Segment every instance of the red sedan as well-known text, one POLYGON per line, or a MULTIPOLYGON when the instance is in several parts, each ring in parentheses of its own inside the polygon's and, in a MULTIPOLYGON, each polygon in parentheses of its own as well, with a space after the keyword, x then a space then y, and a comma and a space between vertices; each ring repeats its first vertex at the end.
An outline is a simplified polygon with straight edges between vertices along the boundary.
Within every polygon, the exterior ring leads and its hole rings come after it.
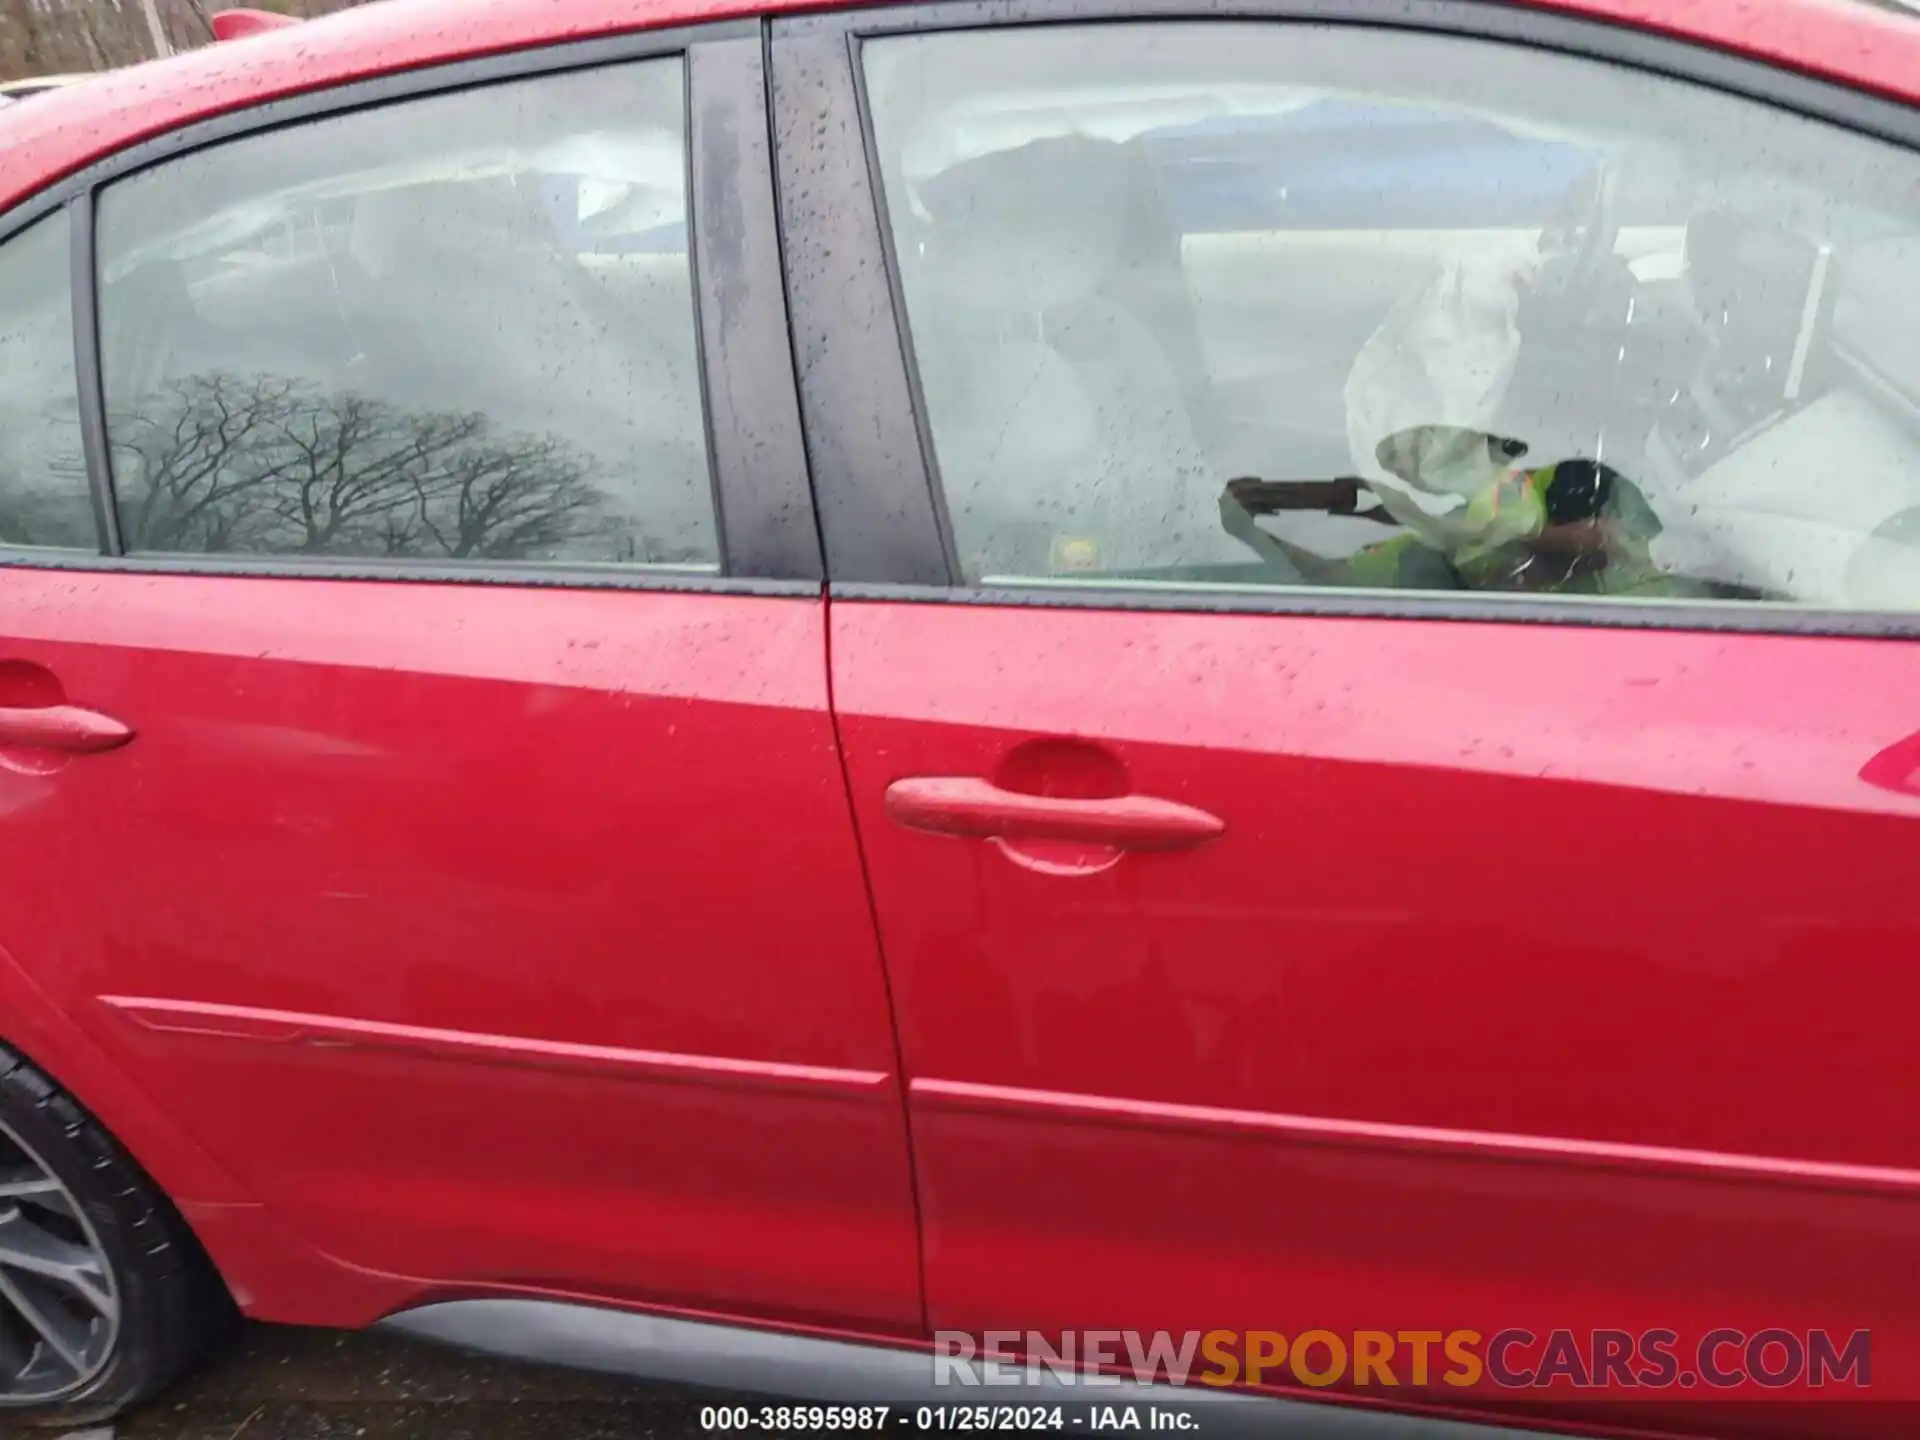
POLYGON ((396 0, 48 93, 0 117, 0 1407, 72 1425, 158 1394, 231 1313, 324 1326, 389 1325, 475 1347, 811 1401, 714 1407, 716 1429, 1295 1425, 1387 1436, 1435 1418, 1633 1433, 1904 1433, 1920 1376, 1920 21, 1868 0, 969 0, 841 10, 720 0, 396 0))

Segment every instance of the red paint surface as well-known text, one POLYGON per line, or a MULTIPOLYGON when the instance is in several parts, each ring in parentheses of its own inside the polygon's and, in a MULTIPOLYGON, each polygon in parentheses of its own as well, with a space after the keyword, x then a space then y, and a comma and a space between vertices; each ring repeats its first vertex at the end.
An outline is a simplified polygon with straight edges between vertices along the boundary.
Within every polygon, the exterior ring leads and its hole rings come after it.
POLYGON ((1905 643, 1481 624, 836 603, 833 684, 910 1078, 931 1322, 958 1328, 1474 1328, 1872 1328, 1874 1394, 1920 1396, 1920 1328, 1909 1280, 1920 1260, 1920 1113, 1902 1102, 1920 1083, 1911 1017, 1920 1001, 1920 922, 1910 891, 1920 852, 1920 798, 1865 781, 1861 768, 1920 718, 1920 651, 1905 643), (1036 875, 982 842, 909 830, 887 814, 886 790, 904 775, 991 775, 1009 752, 1043 739, 1107 757, 1127 789, 1197 807, 1225 822, 1221 838, 1181 854, 1129 854, 1094 874, 1036 875))
POLYGON ((918 1324, 914 1221, 885 996, 825 695, 822 601, 0 570, 7 656, 57 674, 69 699, 121 718, 138 740, 45 776, 0 769, 0 825, 12 835, 0 935, 34 981, 296 1236, 351 1265, 447 1284, 507 1281, 748 1314, 855 1321, 885 1332, 918 1324), (163 1024, 128 1024, 97 996, 149 997, 163 1024), (273 1044, 306 1026, 312 1044, 273 1044))

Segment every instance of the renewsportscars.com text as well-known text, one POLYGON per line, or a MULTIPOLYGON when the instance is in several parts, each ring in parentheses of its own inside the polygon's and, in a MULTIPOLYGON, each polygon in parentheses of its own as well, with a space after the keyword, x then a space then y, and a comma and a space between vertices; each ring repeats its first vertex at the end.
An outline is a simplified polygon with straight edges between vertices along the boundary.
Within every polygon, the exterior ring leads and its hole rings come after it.
POLYGON ((933 1360, 935 1384, 960 1387, 1042 1385, 1114 1386, 1130 1380, 1179 1386, 1340 1385, 1358 1388, 1492 1385, 1504 1389, 1782 1389, 1794 1386, 1867 1388, 1871 1383, 1871 1334, 1867 1331, 1713 1329, 1689 1338, 1672 1329, 1555 1329, 1541 1334, 1521 1327, 1484 1333, 1478 1330, 1236 1331, 1143 1332, 1130 1330, 935 1332, 933 1360))

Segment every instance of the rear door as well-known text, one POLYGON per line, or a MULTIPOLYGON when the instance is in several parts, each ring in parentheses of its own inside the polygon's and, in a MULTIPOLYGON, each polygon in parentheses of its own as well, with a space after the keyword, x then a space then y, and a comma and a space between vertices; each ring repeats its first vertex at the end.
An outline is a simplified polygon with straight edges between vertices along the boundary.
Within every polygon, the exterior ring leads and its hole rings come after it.
POLYGON ((1 946, 300 1236, 339 1260, 433 1286, 511 1286, 889 1330, 918 1325, 915 1234, 889 1017, 826 697, 824 610, 778 278, 758 27, 741 26, 516 55, 332 92, 170 136, 65 186, 0 244, 12 365, 0 490, 1 946), (79 409, 73 394, 68 255, 81 304, 79 409))
MULTIPOLYGON (((1273 20, 1249 5, 1237 17, 991 25, 971 6, 793 20, 776 33, 776 98, 804 397, 833 573, 833 692, 902 1032, 935 1329, 1038 1331, 1054 1349, 1115 1330, 1316 1336, 1259 1377, 1267 1384, 1352 1387, 1358 1333, 1390 1367, 1358 1374, 1375 1398, 1496 1406, 1565 1399, 1579 1373, 1620 1394, 1803 1384, 1811 1330, 1871 1331, 1875 1387, 1920 1385, 1911 1280, 1920 1245, 1911 877, 1920 842, 1911 766, 1920 700, 1916 310, 1919 161, 1886 140, 1709 87, 1730 73, 1680 47, 1656 48, 1662 75, 1560 52, 1655 54, 1643 37, 1431 6, 1392 29, 1273 20), (1673 1368, 1542 1370, 1545 1336, 1565 1328, 1593 1367, 1596 1330, 1676 1336, 1673 1368), (1440 1360, 1439 1336, 1471 1331, 1475 1365, 1440 1360)), ((1739 83, 1911 140, 1912 112, 1742 70, 1739 83)))

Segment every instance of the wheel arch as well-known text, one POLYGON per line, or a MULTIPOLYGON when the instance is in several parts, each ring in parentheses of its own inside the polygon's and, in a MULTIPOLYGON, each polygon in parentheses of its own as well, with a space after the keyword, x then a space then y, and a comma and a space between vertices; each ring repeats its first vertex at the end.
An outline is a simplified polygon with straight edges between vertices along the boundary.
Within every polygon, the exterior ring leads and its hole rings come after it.
POLYGON ((4 949, 0 947, 0 1042, 52 1081, 103 1128, 172 1205, 241 1310, 257 1318, 351 1327, 369 1324, 419 1296, 420 1282, 366 1272, 323 1255, 289 1232, 238 1180, 147 1095, 134 1075, 104 1052, 4 949))

